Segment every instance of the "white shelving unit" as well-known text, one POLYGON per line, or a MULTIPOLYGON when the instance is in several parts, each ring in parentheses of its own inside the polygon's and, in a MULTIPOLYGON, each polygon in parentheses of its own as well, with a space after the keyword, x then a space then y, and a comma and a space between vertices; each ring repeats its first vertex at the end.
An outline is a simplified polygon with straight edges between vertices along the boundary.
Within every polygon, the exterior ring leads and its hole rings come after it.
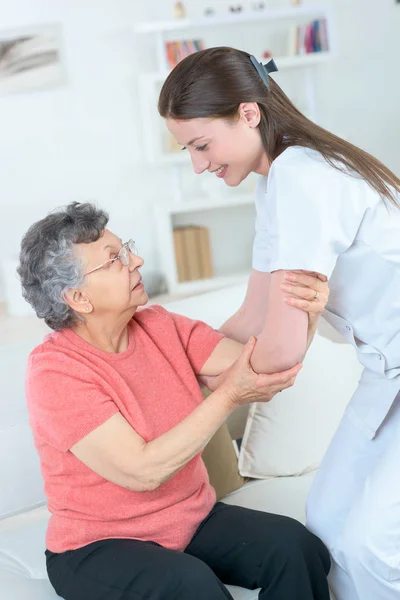
MULTIPOLYGON (((156 168, 160 167, 168 170, 171 178, 171 199, 156 204, 154 213, 157 224, 158 238, 162 266, 170 293, 195 293, 247 280, 251 267, 251 257, 249 257, 248 269, 244 271, 240 270, 236 273, 227 272, 211 279, 186 282, 182 283, 178 282, 173 239, 173 228, 178 218, 182 221, 185 215, 189 224, 193 215, 203 213, 212 219, 213 211, 230 209, 231 213, 253 203, 253 197, 249 193, 241 194, 235 193, 227 194, 215 199, 200 196, 193 189, 193 197, 184 197, 181 182, 181 171, 191 164, 188 152, 166 152, 165 142, 167 133, 165 125, 156 110, 159 91, 169 71, 165 49, 165 43, 173 33, 175 39, 191 38, 190 31, 195 31, 198 38, 198 29, 212 30, 215 36, 216 28, 237 25, 259 26, 262 22, 273 24, 281 23, 285 27, 319 18, 326 20, 329 51, 297 55, 273 56, 280 71, 303 69, 304 75, 302 80, 305 90, 307 105, 307 114, 316 121, 315 80, 315 71, 317 66, 332 60, 336 53, 336 42, 330 6, 323 5, 303 6, 299 5, 280 9, 270 9, 254 12, 228 13, 222 17, 218 15, 193 19, 182 19, 137 23, 133 30, 137 36, 148 35, 154 40, 156 62, 155 69, 149 72, 139 73, 138 84, 141 118, 146 125, 146 131, 144 136, 146 160, 156 168)), ((238 40, 234 45, 242 47, 242 41, 238 40)), ((258 58, 265 63, 269 59, 258 58)), ((252 48, 246 48, 250 53, 252 48)))

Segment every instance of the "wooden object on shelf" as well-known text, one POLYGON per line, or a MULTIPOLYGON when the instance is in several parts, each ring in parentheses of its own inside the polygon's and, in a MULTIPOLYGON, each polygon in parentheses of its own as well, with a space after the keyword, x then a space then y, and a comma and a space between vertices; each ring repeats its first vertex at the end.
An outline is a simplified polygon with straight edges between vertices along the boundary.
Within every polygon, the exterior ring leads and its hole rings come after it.
POLYGON ((184 242, 184 228, 174 228, 173 233, 175 253, 175 260, 177 268, 178 281, 181 282, 187 281, 187 274, 185 253, 184 242))
POLYGON ((208 228, 204 227, 199 227, 198 233, 199 247, 199 252, 201 267, 202 278, 208 279, 214 277, 214 271, 212 263, 211 250, 209 238, 209 232, 208 228))
POLYGON ((178 282, 193 281, 210 278, 214 275, 212 263, 208 228, 199 226, 186 226, 184 227, 176 227, 173 232, 178 282))
POLYGON ((185 253, 187 268, 188 276, 188 280, 191 281, 201 279, 200 263, 199 250, 197 240, 197 227, 193 226, 187 226, 184 230, 185 253))
POLYGON ((174 5, 174 17, 178 19, 184 19, 186 16, 186 10, 184 5, 181 1, 177 1, 174 5))

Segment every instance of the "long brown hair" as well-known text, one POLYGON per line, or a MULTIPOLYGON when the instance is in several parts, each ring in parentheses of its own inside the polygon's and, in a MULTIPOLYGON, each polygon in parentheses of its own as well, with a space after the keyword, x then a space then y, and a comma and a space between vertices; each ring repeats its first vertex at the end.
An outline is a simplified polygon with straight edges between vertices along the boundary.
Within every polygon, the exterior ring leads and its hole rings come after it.
POLYGON ((400 179, 379 161, 368 153, 324 129, 311 121, 298 110, 271 77, 268 89, 250 60, 250 56, 247 52, 227 47, 216 47, 197 52, 183 59, 171 72, 164 83, 159 98, 158 109, 161 117, 182 120, 197 118, 223 118, 231 121, 237 118, 240 104, 244 102, 255 102, 259 105, 261 116, 259 127, 263 145, 268 158, 271 162, 284 150, 291 146, 303 146, 320 152, 328 163, 339 170, 357 174, 373 187, 383 199, 387 199, 399 207, 395 192, 400 193, 400 179))

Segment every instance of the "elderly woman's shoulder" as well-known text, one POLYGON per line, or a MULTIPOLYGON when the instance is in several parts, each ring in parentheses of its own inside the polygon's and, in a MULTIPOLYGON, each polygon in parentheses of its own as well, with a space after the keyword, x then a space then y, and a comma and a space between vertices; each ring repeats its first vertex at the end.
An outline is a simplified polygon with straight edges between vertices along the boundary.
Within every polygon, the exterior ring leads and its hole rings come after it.
POLYGON ((62 332, 57 331, 53 331, 47 334, 46 334, 41 343, 40 343, 32 349, 28 357, 31 358, 42 355, 47 352, 55 351, 59 351, 62 346, 62 332))
POLYGON ((96 356, 77 344, 73 338, 75 333, 67 331, 53 332, 46 336, 42 342, 31 351, 28 358, 26 376, 26 388, 29 396, 33 395, 38 399, 45 390, 46 394, 50 389, 57 390, 61 395, 67 382, 71 386, 75 381, 77 386, 81 386, 86 383, 93 384, 100 384, 103 380, 102 376, 94 366, 96 356))
POLYGON ((185 318, 170 311, 163 306, 155 304, 150 306, 142 307, 137 310, 133 317, 133 322, 135 322, 141 327, 148 331, 155 330, 159 333, 162 331, 166 332, 171 331, 176 331, 176 329, 180 329, 184 324, 185 318))
POLYGON ((139 307, 133 317, 135 320, 139 320, 142 322, 147 321, 158 320, 165 320, 171 318, 171 313, 162 306, 157 304, 147 306, 139 307))
POLYGON ((69 330, 63 330, 59 331, 54 331, 46 335, 41 343, 32 349, 28 358, 28 375, 33 373, 38 374, 44 371, 54 370, 56 366, 57 368, 62 365, 67 372, 73 364, 81 364, 81 357, 82 353, 79 348, 71 340, 74 336, 73 332, 69 330))

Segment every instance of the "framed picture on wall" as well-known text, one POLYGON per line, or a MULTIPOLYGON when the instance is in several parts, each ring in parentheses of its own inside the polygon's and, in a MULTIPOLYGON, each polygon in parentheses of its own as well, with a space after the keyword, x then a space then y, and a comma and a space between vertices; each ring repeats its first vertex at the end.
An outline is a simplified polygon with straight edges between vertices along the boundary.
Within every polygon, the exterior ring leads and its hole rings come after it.
POLYGON ((0 31, 0 94, 9 94, 36 90, 60 85, 66 81, 65 65, 63 58, 61 29, 60 25, 44 25, 36 27, 28 27, 10 31, 0 31))

